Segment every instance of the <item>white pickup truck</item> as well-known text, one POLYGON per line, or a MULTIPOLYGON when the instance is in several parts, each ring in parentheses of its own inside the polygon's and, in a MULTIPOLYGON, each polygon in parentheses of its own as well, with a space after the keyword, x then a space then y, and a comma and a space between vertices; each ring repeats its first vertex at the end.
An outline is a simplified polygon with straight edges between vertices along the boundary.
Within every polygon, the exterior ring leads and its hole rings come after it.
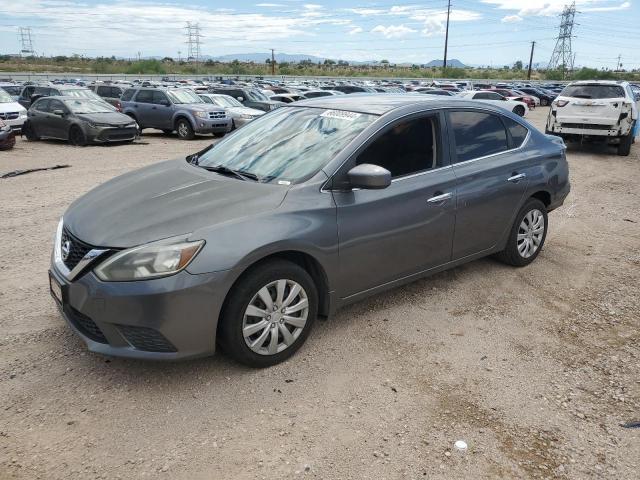
POLYGON ((546 125, 546 133, 562 137, 565 141, 580 140, 584 138, 607 141, 612 144, 617 144, 618 154, 624 156, 629 155, 632 144, 640 126, 639 115, 640 96, 632 90, 628 82, 606 81, 578 81, 567 85, 556 99, 552 102, 546 125))

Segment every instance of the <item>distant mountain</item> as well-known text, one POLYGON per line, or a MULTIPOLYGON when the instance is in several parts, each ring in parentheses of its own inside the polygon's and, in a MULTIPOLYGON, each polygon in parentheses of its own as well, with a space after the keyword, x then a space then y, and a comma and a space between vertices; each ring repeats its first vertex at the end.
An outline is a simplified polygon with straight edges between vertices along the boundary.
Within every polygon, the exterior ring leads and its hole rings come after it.
MULTIPOLYGON (((467 67, 463 63, 456 59, 448 59, 447 62, 447 67, 456 68, 463 68, 467 67)), ((444 60, 433 60, 426 64, 425 63, 425 67, 442 67, 444 64, 444 60)))
MULTIPOLYGON (((231 62, 235 60, 242 62, 246 62, 265 63, 266 59, 271 59, 271 52, 266 52, 264 53, 254 53, 232 54, 217 56, 203 56, 204 60, 210 59, 214 61, 227 62, 231 62)), ((291 63, 300 62, 304 60, 309 60, 315 63, 324 62, 325 58, 309 55, 298 54, 276 53, 275 58, 277 63, 287 62, 291 63)))

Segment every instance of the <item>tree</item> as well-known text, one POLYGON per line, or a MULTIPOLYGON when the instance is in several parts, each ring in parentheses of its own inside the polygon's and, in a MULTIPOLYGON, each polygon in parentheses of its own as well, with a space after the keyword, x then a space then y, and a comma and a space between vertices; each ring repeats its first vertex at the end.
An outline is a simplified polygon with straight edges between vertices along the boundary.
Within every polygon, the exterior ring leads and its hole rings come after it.
POLYGON ((513 68, 516 70, 522 70, 523 68, 523 62, 520 60, 519 60, 515 62, 513 68))

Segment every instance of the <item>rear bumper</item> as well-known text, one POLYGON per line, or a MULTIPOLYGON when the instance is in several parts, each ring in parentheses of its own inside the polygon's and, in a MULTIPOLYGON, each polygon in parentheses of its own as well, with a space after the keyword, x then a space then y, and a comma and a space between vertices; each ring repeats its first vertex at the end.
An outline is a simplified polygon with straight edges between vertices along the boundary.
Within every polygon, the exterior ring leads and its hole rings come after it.
POLYGON ((53 297, 63 317, 76 334, 85 342, 89 350, 101 354, 131 358, 155 360, 177 360, 214 354, 218 317, 226 292, 226 272, 193 275, 184 271, 172 276, 148 281, 124 282, 102 282, 91 272, 70 283, 52 264, 49 273, 62 288, 62 304, 53 297))

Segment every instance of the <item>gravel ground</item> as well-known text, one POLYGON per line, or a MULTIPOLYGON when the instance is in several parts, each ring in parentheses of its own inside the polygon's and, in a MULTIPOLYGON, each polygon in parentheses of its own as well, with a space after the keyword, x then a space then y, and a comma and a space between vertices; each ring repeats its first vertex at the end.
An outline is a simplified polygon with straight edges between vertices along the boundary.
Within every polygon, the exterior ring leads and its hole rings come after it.
MULTIPOLYGON (((577 146, 568 149, 573 189, 564 206, 550 215, 550 230, 544 250, 531 267, 513 269, 490 259, 480 260, 375 297, 341 311, 328 322, 320 322, 304 347, 287 363, 265 370, 247 370, 221 356, 173 364, 114 359, 91 354, 64 324, 48 294, 47 271, 54 228, 65 207, 79 195, 114 176, 157 161, 196 151, 212 140, 185 141, 150 133, 138 145, 79 148, 56 142, 29 143, 20 139, 12 152, 0 152, 0 171, 68 163, 72 168, 30 174, 0 182, 0 479, 197 479, 312 478, 334 479, 433 478, 482 478, 637 479, 640 462, 640 429, 624 429, 620 423, 640 418, 640 291, 639 144, 628 158, 616 156, 613 148, 577 146), (465 455, 454 450, 452 444, 461 438, 470 445, 465 455)), ((546 108, 531 113, 530 120, 543 128, 546 108)))

